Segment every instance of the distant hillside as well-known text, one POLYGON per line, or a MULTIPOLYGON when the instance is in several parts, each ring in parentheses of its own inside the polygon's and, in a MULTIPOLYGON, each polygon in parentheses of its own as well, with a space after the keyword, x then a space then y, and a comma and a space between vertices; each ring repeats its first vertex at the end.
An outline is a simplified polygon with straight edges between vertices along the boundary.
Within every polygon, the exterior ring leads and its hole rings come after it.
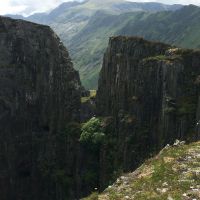
POLYGON ((97 88, 99 72, 101 68, 103 55, 107 45, 109 37, 117 35, 128 35, 141 36, 147 39, 160 41, 182 47, 191 48, 200 48, 200 8, 192 5, 183 7, 180 5, 171 5, 173 6, 157 3, 137 3, 120 0, 104 0, 100 1, 94 0, 90 0, 83 2, 68 2, 61 5, 48 14, 44 13, 38 13, 28 17, 29 18, 24 18, 21 16, 8 16, 15 18, 22 18, 31 21, 50 25, 55 30, 69 50, 76 68, 79 70, 82 82, 85 87, 91 89, 97 88))
MULTIPOLYGON (((81 3, 79 2, 67 2, 62 4, 49 13, 37 13, 26 18, 22 17, 23 16, 7 15, 13 18, 19 18, 38 23, 47 24, 51 26, 57 33, 60 36, 64 43, 68 48, 75 64, 75 68, 79 69, 83 85, 89 88, 96 88, 97 84, 99 70, 101 65, 101 61, 107 42, 108 38, 126 26, 129 21, 139 12, 152 13, 163 11, 174 11, 180 9, 183 5, 167 5, 159 3, 140 3, 130 2, 123 0, 88 0, 81 3), (127 15, 124 13, 128 13, 133 12, 127 15)), ((137 20, 138 17, 133 21, 137 20)))
POLYGON ((172 146, 168 146, 161 151, 159 155, 152 159, 148 160, 139 168, 135 172, 127 174, 118 178, 116 182, 112 185, 107 188, 102 194, 93 193, 90 197, 83 199, 86 200, 143 200, 172 200, 179 199, 183 200, 196 199, 200 199, 200 180, 199 176, 200 162, 200 142, 193 143, 188 145, 183 145, 178 141, 172 146))
POLYGON ((200 48, 200 37, 199 39, 200 31, 200 8, 196 6, 191 5, 183 8, 174 12, 162 12, 156 13, 145 18, 144 14, 138 21, 130 20, 128 24, 116 34, 133 35, 137 35, 142 36, 146 38, 160 41, 177 45, 182 47, 189 48, 200 48))
POLYGON ((130 2, 123 0, 100 0, 102 1, 94 0, 86 0, 82 2, 76 1, 70 2, 66 2, 62 4, 53 10, 49 13, 37 13, 27 17, 25 17, 18 15, 6 15, 10 17, 17 19, 22 19, 42 24, 46 24, 51 25, 62 38, 65 42, 67 46, 72 36, 76 34, 84 27, 97 11, 102 10, 106 11, 107 13, 118 14, 129 12, 143 11, 148 12, 154 12, 170 10, 175 10, 179 9, 183 6, 178 4, 176 5, 167 5, 160 3, 142 3, 130 2))
POLYGON ((95 14, 86 26, 77 34, 73 37, 69 45, 70 51, 75 63, 76 68, 80 70, 80 74, 84 85, 89 88, 97 87, 98 75, 101 67, 103 54, 105 50, 109 37, 115 35, 131 35, 144 37, 145 39, 156 40, 173 44, 177 46, 189 48, 200 48, 200 7, 190 5, 176 11, 169 11, 153 13, 147 12, 136 12, 126 13, 119 15, 113 15, 109 14, 104 11, 97 11, 95 14))

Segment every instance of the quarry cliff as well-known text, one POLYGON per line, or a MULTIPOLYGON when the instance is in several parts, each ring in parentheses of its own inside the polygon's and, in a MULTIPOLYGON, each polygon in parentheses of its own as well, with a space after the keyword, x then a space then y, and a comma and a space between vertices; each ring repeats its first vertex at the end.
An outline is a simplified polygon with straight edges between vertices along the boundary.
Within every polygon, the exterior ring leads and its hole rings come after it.
POLYGON ((77 148, 75 140, 71 140, 72 151, 63 151, 63 148, 70 148, 70 144, 62 142, 61 135, 67 123, 74 122, 79 122, 80 96, 80 81, 78 72, 73 69, 73 65, 66 49, 56 35, 49 27, 23 21, 0 17, 0 192, 2 200, 11 200, 16 199, 20 200, 59 199, 63 197, 68 191, 62 189, 62 180, 58 180, 61 173, 67 176, 75 176, 76 173, 73 167, 73 162, 76 162, 76 155, 77 148))
POLYGON ((104 122, 107 141, 114 140, 114 145, 108 142, 103 148, 102 159, 104 159, 102 169, 103 173, 102 177, 102 186, 109 178, 110 170, 108 166, 113 166, 111 171, 115 172, 119 170, 126 171, 132 170, 146 158, 157 152, 168 143, 171 144, 177 139, 191 141, 200 139, 199 127, 200 113, 199 91, 200 57, 200 51, 196 50, 182 49, 162 43, 149 41, 136 37, 130 37, 118 36, 111 38, 107 49, 104 55, 104 59, 100 77, 96 100, 98 116, 102 117, 104 122))
POLYGON ((176 138, 188 142, 200 140, 200 100, 199 96, 200 78, 200 50, 182 49, 158 42, 147 41, 142 38, 118 36, 111 38, 105 55, 99 81, 98 91, 92 91, 88 97, 89 92, 84 90, 81 85, 78 72, 74 70, 73 65, 68 52, 58 37, 49 27, 19 20, 14 20, 0 16, 0 192, 2 200, 51 200, 78 199, 91 193, 95 188, 100 192, 113 183, 122 173, 134 170, 149 157, 156 154, 167 144, 172 144, 176 138))

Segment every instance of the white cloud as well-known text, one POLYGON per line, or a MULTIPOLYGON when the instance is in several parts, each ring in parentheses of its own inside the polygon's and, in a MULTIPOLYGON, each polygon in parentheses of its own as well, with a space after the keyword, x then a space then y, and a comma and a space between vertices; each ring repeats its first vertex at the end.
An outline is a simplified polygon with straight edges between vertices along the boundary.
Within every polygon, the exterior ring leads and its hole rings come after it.
POLYGON ((70 1, 72 0, 0 0, 0 13, 1 15, 6 14, 20 14, 27 15, 31 14, 35 12, 44 12, 54 8, 60 4, 64 2, 70 1))
POLYGON ((140 2, 158 2, 166 4, 179 4, 190 5, 188 4, 200 5, 200 0, 129 0, 127 1, 140 2))
MULTIPOLYGON (((64 2, 71 1, 73 0, 0 0, 0 13, 1 15, 6 14, 18 14, 29 15, 35 12, 44 12, 54 8, 64 2)), ((200 0, 130 0, 128 1, 143 2, 150 2, 154 1, 155 2, 159 2, 169 4, 193 4, 200 5, 200 0)))
POLYGON ((21 4, 13 6, 10 2, 9 0, 0 0, 0 14, 14 13, 18 13, 26 9, 26 6, 22 4, 20 5, 21 4))

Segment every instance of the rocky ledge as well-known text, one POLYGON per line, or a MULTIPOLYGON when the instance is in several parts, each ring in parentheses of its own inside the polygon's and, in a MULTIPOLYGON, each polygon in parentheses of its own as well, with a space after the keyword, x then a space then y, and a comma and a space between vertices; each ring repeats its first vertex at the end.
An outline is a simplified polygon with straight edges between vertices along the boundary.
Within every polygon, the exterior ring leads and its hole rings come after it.
POLYGON ((117 180, 114 184, 109 186, 102 194, 93 193, 90 197, 84 199, 87 200, 96 200, 94 199, 103 200, 141 200, 146 199, 150 200, 157 199, 163 199, 170 200, 181 199, 183 200, 200 199, 200 142, 193 143, 188 145, 184 145, 184 142, 176 141, 172 146, 168 145, 154 158, 148 160, 133 173, 125 174, 117 179, 117 180))

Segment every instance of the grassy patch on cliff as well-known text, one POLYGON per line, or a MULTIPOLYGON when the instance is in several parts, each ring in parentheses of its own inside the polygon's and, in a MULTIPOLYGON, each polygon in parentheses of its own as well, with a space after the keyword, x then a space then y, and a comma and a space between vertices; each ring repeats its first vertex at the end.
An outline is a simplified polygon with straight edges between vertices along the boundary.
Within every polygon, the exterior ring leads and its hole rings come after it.
POLYGON ((85 103, 92 99, 93 98, 97 97, 96 96, 96 90, 90 90, 90 95, 85 97, 82 97, 81 99, 81 103, 85 103))
MULTIPOLYGON (((168 146, 165 148, 155 157, 146 161, 143 165, 134 172, 120 177, 114 184, 108 187, 103 194, 99 195, 96 199, 103 200, 115 200, 128 199, 147 200, 145 199, 154 200, 170 199, 177 200, 200 199, 200 142, 193 143, 188 145, 184 145, 178 142, 170 147, 168 146)), ((87 198, 87 200, 91 200, 92 196, 87 198)))
POLYGON ((152 61, 150 60, 155 61, 164 60, 168 59, 168 57, 164 55, 159 55, 157 56, 149 57, 144 60, 147 61, 152 61))
POLYGON ((80 141, 81 143, 86 145, 90 147, 97 148, 98 148, 98 146, 104 142, 105 136, 104 130, 102 126, 102 122, 101 119, 93 117, 90 120, 83 124, 82 128, 81 129, 80 141))

